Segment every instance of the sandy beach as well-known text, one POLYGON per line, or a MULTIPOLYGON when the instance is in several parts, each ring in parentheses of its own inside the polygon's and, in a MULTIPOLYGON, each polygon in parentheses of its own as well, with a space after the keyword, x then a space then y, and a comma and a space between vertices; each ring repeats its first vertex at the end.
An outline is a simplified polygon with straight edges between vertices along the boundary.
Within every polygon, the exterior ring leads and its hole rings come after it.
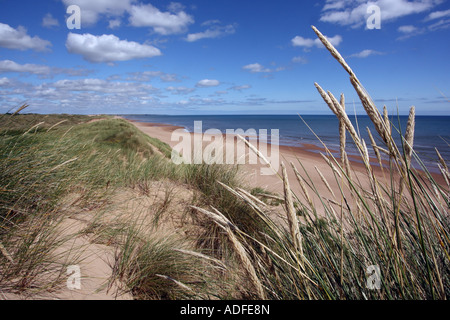
MULTIPOLYGON (((315 145, 309 144, 305 144, 303 147, 279 146, 279 163, 283 162, 286 166, 291 188, 296 195, 303 199, 303 194, 294 172, 290 164, 293 163, 304 178, 309 177, 317 189, 317 193, 326 198, 340 203, 341 199, 340 188, 341 178, 336 176, 334 172, 319 153, 326 154, 326 150, 315 145), (318 171, 324 176, 334 194, 332 194, 324 183, 318 171)), ((266 175, 261 174, 261 168, 268 168, 268 166, 263 164, 258 159, 258 164, 249 164, 248 158, 245 165, 241 165, 241 168, 244 184, 251 188, 259 187, 276 194, 283 195, 283 183, 280 177, 281 173, 281 166, 279 166, 278 174, 266 175)), ((174 131, 180 129, 179 133, 185 128, 166 124, 141 122, 125 119, 150 136, 158 139, 173 147, 179 143, 179 141, 172 141, 171 136, 174 131)), ((364 188, 370 188, 366 169, 363 163, 354 156, 349 155, 350 166, 352 171, 352 175, 356 176, 358 180, 364 188)), ((378 180, 389 185, 389 170, 382 171, 376 159, 371 158, 372 168, 378 180)), ((312 196, 314 204, 319 208, 323 207, 317 195, 310 190, 310 196, 312 196)), ((440 185, 445 183, 441 175, 431 173, 433 177, 440 185)), ((269 153, 272 147, 269 143, 266 147, 269 153)), ((195 133, 183 132, 186 137, 195 133)), ((209 144, 211 142, 203 142, 203 148, 209 144)), ((246 152, 247 158, 250 151, 246 147, 246 152)), ((224 143, 231 143, 227 140, 223 139, 224 143)), ((329 150, 335 154, 336 150, 329 150)))
MULTIPOLYGON (((335 196, 339 198, 339 187, 332 170, 319 153, 326 154, 326 150, 311 144, 303 147, 294 147, 279 145, 279 165, 282 161, 286 166, 291 188, 297 195, 301 196, 302 192, 290 163, 294 164, 303 177, 307 174, 313 182, 319 194, 333 200, 338 201, 335 196), (316 168, 320 171, 327 181, 334 193, 334 196, 330 192, 322 181, 320 176, 316 168)), ((258 159, 258 164, 249 164, 248 157, 246 163, 241 166, 243 177, 247 186, 251 188, 260 187, 268 191, 282 195, 283 193, 283 183, 279 176, 281 173, 281 166, 278 167, 278 174, 266 175, 261 174, 261 168, 268 168, 268 166, 263 164, 258 159)), ((156 123, 148 123, 126 120, 132 123, 139 129, 148 135, 169 144, 172 148, 180 142, 171 140, 173 131, 184 128, 180 127, 156 123)), ((353 172, 357 175, 363 185, 369 186, 366 175, 366 170, 362 163, 350 160, 353 172)), ((376 168, 376 173, 382 179, 382 173, 380 169, 376 168)), ((184 136, 192 135, 195 133, 183 132, 184 136)), ((266 146, 268 151, 273 150, 270 144, 266 146)), ((315 204, 321 207, 316 196, 315 204)), ((210 142, 203 142, 203 147, 207 146, 210 142)), ((230 143, 230 141, 224 139, 224 143, 230 143)), ((250 152, 247 147, 246 156, 250 152)), ((377 159, 371 159, 374 163, 377 159)))
MULTIPOLYGON (((0 300, 122 300, 151 301, 151 313, 174 317, 270 316, 279 319, 301 309, 305 301, 403 301, 448 300, 450 296, 450 123, 447 50, 450 33, 450 11, 443 0, 340 1, 261 1, 254 3, 215 1, 150 2, 141 0, 46 1, 27 1, 19 12, 15 1, 2 1, 0 13, 0 91, 1 97, 0 129, 0 300)), ((336 314, 336 308, 319 309, 336 314)))

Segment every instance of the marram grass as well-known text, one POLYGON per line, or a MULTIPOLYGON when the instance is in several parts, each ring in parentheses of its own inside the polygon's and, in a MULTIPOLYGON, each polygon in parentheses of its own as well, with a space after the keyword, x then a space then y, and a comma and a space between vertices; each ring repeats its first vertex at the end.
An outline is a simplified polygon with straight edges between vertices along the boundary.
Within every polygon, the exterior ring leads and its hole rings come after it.
POLYGON ((338 190, 331 190, 323 175, 319 172, 323 182, 336 201, 328 199, 319 193, 307 171, 302 175, 297 168, 304 168, 300 160, 292 165, 303 195, 294 195, 300 219, 294 219, 292 213, 292 196, 286 174, 282 176, 285 187, 285 208, 288 224, 287 230, 270 221, 270 215, 262 215, 264 208, 253 203, 252 208, 260 213, 260 217, 272 231, 265 241, 250 242, 254 235, 240 233, 242 242, 253 255, 255 269, 269 299, 447 299, 450 292, 450 233, 448 168, 438 152, 444 184, 437 182, 414 151, 414 137, 415 107, 411 108, 405 135, 401 139, 401 145, 395 145, 393 134, 402 132, 389 120, 385 107, 382 116, 352 70, 339 53, 317 29, 313 27, 320 40, 350 75, 350 80, 359 96, 363 105, 384 145, 378 146, 370 133, 372 146, 377 153, 380 149, 389 156, 389 164, 378 160, 384 175, 378 176, 370 162, 366 143, 359 135, 346 114, 343 95, 340 102, 329 92, 325 92, 317 83, 316 87, 324 100, 340 121, 341 160, 335 159, 329 151, 325 159, 335 174, 338 190), (345 136, 348 131, 360 153, 370 188, 363 187, 356 176, 352 174, 345 151, 345 136), (368 271, 370 266, 377 266, 381 272, 379 288, 372 288, 368 271), (319 212, 310 197, 310 192, 316 196, 323 206, 323 212, 319 212), (421 165, 417 170, 411 166, 412 158, 421 165))
MULTIPOLYGON (((411 108, 405 134, 394 119, 390 120, 386 107, 380 112, 350 66, 317 28, 313 28, 320 40, 349 75, 349 79, 374 125, 376 137, 369 131, 369 143, 361 138, 346 112, 344 94, 339 99, 315 82, 319 94, 339 120, 340 159, 336 159, 324 144, 326 153, 322 155, 338 187, 334 189, 319 170, 320 182, 315 182, 300 160, 289 163, 297 181, 289 181, 285 165, 278 176, 283 181, 284 193, 281 198, 256 189, 251 192, 240 186, 237 167, 210 165, 173 165, 170 161, 170 147, 144 134, 125 121, 109 118, 93 123, 80 116, 50 117, 24 116, 17 113, 1 117, 0 166, 0 291, 5 292, 26 292, 35 287, 46 291, 61 282, 64 264, 56 264, 55 250, 65 239, 58 238, 56 231, 61 219, 59 201, 73 190, 82 194, 81 204, 109 199, 117 188, 130 188, 148 192, 149 181, 167 179, 195 190, 195 196, 185 209, 185 219, 195 226, 195 233, 184 240, 178 236, 153 234, 136 220, 126 220, 120 225, 91 228, 99 238, 114 238, 115 252, 110 283, 120 282, 119 287, 137 299, 222 299, 235 298, 258 299, 447 299, 450 293, 450 176, 447 164, 437 149, 441 179, 431 174, 414 150, 415 108, 411 108), (358 149, 363 167, 362 175, 353 171, 346 152, 346 134, 351 137, 358 149), (267 197, 283 203, 285 225, 275 218, 274 207, 263 202, 267 197), (379 287, 374 289, 369 267, 379 267, 379 287), (380 171, 370 162, 368 147, 373 149, 380 171), (319 193, 317 183, 323 183, 328 191, 325 195, 319 193), (292 190, 291 183, 299 183, 301 193, 297 194, 292 190), (52 273, 56 277, 43 278, 38 275, 52 273), (401 135, 400 143, 396 145, 394 137, 401 135), (417 169, 410 164, 414 161, 420 165, 417 169)), ((153 223, 155 229, 174 196, 169 192, 153 223)), ((262 154, 244 138, 245 143, 267 163, 262 154)))

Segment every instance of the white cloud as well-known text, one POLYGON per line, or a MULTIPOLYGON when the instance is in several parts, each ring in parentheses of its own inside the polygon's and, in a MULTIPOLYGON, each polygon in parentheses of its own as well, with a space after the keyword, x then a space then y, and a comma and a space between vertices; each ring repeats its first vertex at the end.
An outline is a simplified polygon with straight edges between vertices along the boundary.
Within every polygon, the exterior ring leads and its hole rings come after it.
POLYGON ((422 22, 428 22, 432 24, 422 27, 418 27, 411 25, 403 25, 398 28, 398 32, 402 33, 402 35, 396 39, 399 40, 405 40, 418 35, 421 35, 438 30, 450 28, 450 9, 448 10, 440 11, 436 11, 429 14, 427 16, 422 22))
POLYGON ((222 106, 230 103, 227 102, 227 101, 221 98, 216 99, 208 98, 190 97, 188 103, 191 106, 210 106, 217 105, 222 106))
POLYGON ((161 81, 166 82, 179 82, 178 75, 174 74, 165 73, 161 71, 144 71, 140 72, 132 72, 128 74, 132 75, 126 79, 130 81, 135 81, 146 82, 150 81, 154 78, 159 78, 161 81))
POLYGON ((229 90, 233 90, 238 91, 246 90, 252 88, 252 86, 248 84, 243 85, 235 86, 229 88, 229 90))
POLYGON ((431 20, 438 19, 446 17, 450 17, 450 9, 448 10, 443 11, 439 11, 433 12, 431 13, 427 16, 426 21, 431 20))
POLYGON ((85 60, 92 62, 99 63, 104 62, 109 63, 117 61, 123 61, 142 58, 148 58, 161 55, 160 50, 152 46, 131 41, 121 40, 114 35, 109 35, 95 36, 91 34, 79 34, 69 33, 66 42, 66 46, 69 52, 82 55, 85 60))
POLYGON ((176 103, 178 105, 185 106, 189 104, 189 102, 185 100, 181 100, 176 103))
POLYGON ((440 20, 436 22, 435 22, 428 26, 428 31, 435 31, 441 29, 445 29, 450 28, 450 9, 442 11, 436 11, 431 13, 426 17, 425 21, 440 20))
POLYGON ((345 7, 345 1, 343 0, 339 0, 337 1, 327 1, 327 2, 322 10, 324 11, 326 10, 337 9, 341 9, 345 7))
POLYGON ((82 25, 92 25, 96 23, 101 15, 105 15, 111 17, 115 17, 123 15, 125 12, 131 8, 132 3, 137 2, 134 0, 113 0, 115 1, 107 0, 61 0, 67 7, 71 5, 78 5, 81 10, 81 17, 82 25))
POLYGON ((311 47, 316 44, 314 39, 307 38, 304 38, 300 36, 295 36, 291 41, 292 45, 295 46, 311 47))
POLYGON ((170 86, 165 89, 173 94, 178 95, 182 95, 191 93, 195 91, 195 88, 190 88, 182 86, 176 87, 170 86))
POLYGON ((201 88, 210 87, 215 87, 220 85, 220 82, 217 80, 203 79, 205 80, 200 80, 196 85, 196 86, 201 88))
POLYGON ((220 91, 215 91, 215 92, 214 94, 219 96, 222 95, 228 94, 228 91, 224 90, 218 90, 220 91))
POLYGON ((112 19, 114 20, 110 20, 109 23, 108 28, 112 29, 120 27, 121 23, 121 20, 119 19, 112 19))
POLYGON ((249 72, 252 73, 268 73, 272 72, 272 70, 268 68, 263 67, 261 64, 257 63, 252 63, 254 64, 249 64, 243 67, 244 70, 249 72))
POLYGON ((416 27, 412 25, 403 25, 405 26, 400 26, 398 29, 399 32, 407 34, 410 33, 416 32, 418 30, 417 27, 416 27))
MULTIPOLYGON (((318 38, 314 39, 308 38, 304 38, 300 36, 295 36, 291 41, 292 46, 296 46, 308 48, 315 46, 319 48, 324 48, 324 47, 322 43, 318 38)), ((326 37, 331 44, 336 47, 343 41, 342 37, 340 35, 336 35, 332 37, 326 37)))
POLYGON ((4 47, 9 49, 26 50, 30 49, 37 51, 46 51, 51 45, 51 43, 36 36, 32 37, 27 34, 27 31, 24 27, 20 26, 16 29, 6 24, 0 23, 0 47, 4 47))
POLYGON ((58 27, 59 25, 59 24, 58 20, 53 17, 50 13, 47 13, 44 17, 42 21, 42 25, 45 27, 49 28, 54 27, 58 27))
POLYGON ((305 64, 309 61, 305 58, 300 56, 295 56, 297 57, 292 58, 292 62, 294 63, 305 64))
POLYGON ((155 32, 164 35, 182 33, 186 31, 188 25, 193 23, 194 19, 184 11, 185 5, 175 2, 171 2, 167 7, 168 11, 164 12, 160 10, 151 4, 146 4, 136 0, 62 0, 66 7, 73 5, 79 6, 81 10, 81 21, 82 25, 92 26, 97 23, 100 19, 105 17, 109 19, 108 23, 108 27, 112 29, 121 26, 121 19, 125 13, 129 13, 129 21, 132 26, 139 27, 152 27, 155 32))
POLYGON ((9 60, 0 60, 0 73, 8 73, 8 72, 33 74, 39 76, 39 78, 51 78, 58 74, 65 74, 71 76, 84 76, 92 72, 85 69, 65 68, 51 67, 45 65, 29 64, 19 64, 13 61, 9 60))
POLYGON ((431 31, 433 31, 441 29, 445 29, 450 28, 450 19, 442 19, 437 22, 432 24, 433 25, 428 26, 428 30, 431 31))
POLYGON ((367 13, 367 7, 374 4, 380 7, 381 17, 382 24, 405 16, 425 12, 431 9, 442 2, 442 0, 415 0, 411 1, 405 0, 379 0, 375 1, 355 0, 341 1, 343 0, 327 0, 321 14, 320 21, 343 25, 348 25, 354 27, 360 27, 365 25, 366 20, 370 14, 367 13))
POLYGON ((194 18, 183 11, 179 11, 182 7, 173 4, 167 8, 171 11, 163 12, 150 4, 140 4, 138 5, 132 5, 129 11, 130 15, 129 21, 131 25, 137 27, 152 27, 155 32, 164 35, 183 33, 187 31, 187 27, 194 22, 194 18))
POLYGON ((177 75, 175 74, 174 74, 165 73, 160 76, 161 81, 166 82, 179 82, 181 81, 177 75))
POLYGON ((158 89, 149 84, 145 84, 129 82, 118 82, 103 80, 104 79, 87 78, 89 79, 69 80, 60 80, 50 84, 44 84, 38 88, 45 89, 52 88, 63 91, 74 92, 88 92, 124 94, 130 94, 137 95, 148 94, 148 92, 156 92, 158 89))
MULTIPOLYGON (((219 21, 213 20, 211 21, 207 21, 207 25, 211 27, 206 30, 202 32, 189 34, 188 35, 186 39, 188 42, 192 42, 207 38, 216 38, 221 37, 227 35, 234 34, 236 30, 236 26, 232 24, 225 26, 216 25, 220 22, 219 21)), ((206 23, 202 24, 203 25, 206 23)))
POLYGON ((30 64, 24 64, 22 65, 10 60, 4 60, 0 61, 0 73, 12 72, 29 73, 39 75, 43 75, 50 74, 51 72, 51 68, 47 66, 42 65, 30 64))
POLYGON ((380 55, 384 54, 384 53, 369 49, 365 49, 358 53, 353 54, 348 57, 365 58, 366 58, 373 55, 380 55))
POLYGON ((216 19, 212 19, 214 20, 208 20, 202 23, 201 26, 209 26, 216 25, 221 23, 221 21, 216 19))
POLYGON ((0 78, 0 86, 4 86, 10 83, 10 80, 8 78, 4 77, 0 78))
POLYGON ((167 7, 167 9, 171 12, 178 12, 183 11, 185 10, 186 6, 181 3, 175 2, 171 2, 167 7))
POLYGON ((158 108, 167 106, 159 100, 160 90, 149 84, 133 82, 112 81, 101 79, 90 78, 74 80, 65 79, 54 82, 45 82, 38 85, 33 84, 10 79, 7 82, 0 78, 0 83, 5 82, 5 84, 0 86, 0 96, 3 103, 0 107, 7 110, 23 101, 29 101, 32 109, 41 112, 55 113, 62 112, 71 113, 75 112, 90 113, 126 113, 132 110, 135 112, 141 110, 142 106, 147 107, 158 108), (108 106, 106 111, 104 105, 108 106))

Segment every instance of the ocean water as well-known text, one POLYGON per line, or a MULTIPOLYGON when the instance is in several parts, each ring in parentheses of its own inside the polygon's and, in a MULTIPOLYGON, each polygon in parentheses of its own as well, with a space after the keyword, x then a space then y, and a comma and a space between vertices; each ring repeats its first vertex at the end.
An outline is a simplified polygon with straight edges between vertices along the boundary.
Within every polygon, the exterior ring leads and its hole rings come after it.
MULTIPOLYGON (((203 132, 209 129, 218 129, 225 134, 227 129, 244 129, 242 130, 255 129, 258 133, 259 129, 267 129, 268 136, 273 129, 279 129, 279 144, 289 146, 302 146, 310 144, 322 146, 316 135, 332 150, 339 151, 339 143, 338 121, 334 115, 310 115, 302 116, 303 120, 297 115, 188 115, 184 116, 158 115, 121 115, 128 119, 143 122, 170 124, 183 127, 190 132, 194 132, 194 121, 202 121, 202 128, 203 132)), ((437 157, 434 148, 437 148, 445 160, 450 160, 450 116, 416 116, 414 149, 421 159, 433 172, 437 170, 437 157)), ((373 153, 366 127, 370 129, 378 145, 384 146, 368 116, 350 116, 352 123, 366 142, 370 153, 373 153)), ((408 116, 390 118, 397 128, 404 134, 405 133, 408 116)), ((356 155, 356 148, 347 133, 348 152, 356 155)), ((394 136, 399 146, 401 146, 398 132, 394 136)))

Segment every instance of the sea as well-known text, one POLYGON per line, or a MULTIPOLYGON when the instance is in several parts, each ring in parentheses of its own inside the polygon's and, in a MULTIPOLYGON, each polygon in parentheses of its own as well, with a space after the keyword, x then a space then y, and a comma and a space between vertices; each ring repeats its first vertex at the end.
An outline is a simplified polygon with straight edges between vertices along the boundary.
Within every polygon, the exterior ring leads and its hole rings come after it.
MULTIPOLYGON (((339 122, 334 115, 306 115, 302 116, 296 115, 120 115, 124 118, 140 122, 159 123, 183 127, 187 132, 194 132, 194 121, 202 121, 202 132, 211 129, 217 129, 224 133, 229 129, 242 129, 246 131, 250 129, 255 129, 257 133, 262 129, 266 129, 270 138, 271 130, 279 129, 279 145, 298 147, 313 145, 321 147, 323 142, 338 155, 339 147, 339 122)), ((435 151, 436 147, 446 161, 450 159, 450 116, 416 116, 414 149, 421 160, 431 172, 438 172, 437 163, 438 159, 435 151)), ((372 156, 373 152, 367 130, 369 128, 378 146, 384 146, 371 121, 367 115, 356 116, 354 115, 349 117, 357 131, 365 141, 372 156)), ((408 120, 408 116, 395 116, 390 119, 394 126, 394 138, 401 150, 401 141, 399 132, 405 133, 408 120)), ((347 133, 347 153, 352 154, 357 154, 356 147, 347 133)), ((418 162, 413 165, 418 166, 418 162)))

